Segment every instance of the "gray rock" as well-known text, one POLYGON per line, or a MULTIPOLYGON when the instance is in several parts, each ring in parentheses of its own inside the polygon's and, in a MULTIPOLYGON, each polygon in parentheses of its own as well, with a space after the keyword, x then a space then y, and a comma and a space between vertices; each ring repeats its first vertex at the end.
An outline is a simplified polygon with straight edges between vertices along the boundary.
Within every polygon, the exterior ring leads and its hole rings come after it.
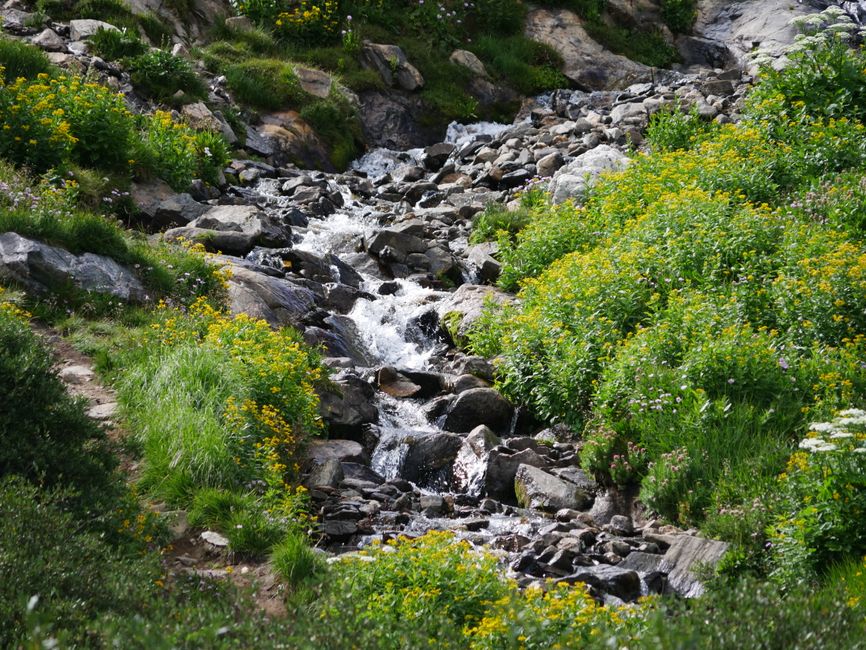
POLYGON ((592 502, 592 497, 573 484, 564 481, 540 469, 527 465, 520 465, 516 471, 514 487, 518 504, 523 507, 533 508, 549 512, 555 512, 563 508, 583 510, 592 502))
POLYGON ((282 223, 272 216, 251 205, 225 205, 212 208, 188 224, 192 227, 221 232, 238 232, 250 236, 255 245, 275 247, 282 247, 291 245, 291 227, 282 223))
POLYGON ((120 31, 117 27, 106 22, 90 19, 75 19, 70 21, 70 39, 73 41, 80 41, 85 40, 95 35, 100 29, 112 31, 120 31))
POLYGON ((668 574, 668 583, 671 589, 681 596, 690 598, 702 595, 704 591, 704 586, 696 577, 693 570, 699 566, 712 568, 716 566, 730 546, 725 542, 712 540, 686 535, 677 536, 663 557, 659 570, 668 574))
POLYGON ((312 464, 322 464, 327 461, 333 459, 343 462, 351 462, 362 463, 366 461, 366 457, 363 448, 360 443, 352 440, 337 439, 323 440, 316 439, 309 442, 306 449, 306 457, 312 464))
POLYGON ((448 409, 442 427, 445 431, 462 432, 468 432, 480 425, 485 425, 496 431, 504 432, 508 430, 513 414, 513 407, 496 390, 489 388, 473 388, 460 393, 448 409))
POLYGON ((572 162, 558 170, 554 175, 550 183, 549 189, 554 203, 561 203, 570 198, 580 200, 588 187, 604 172, 621 170, 628 165, 628 157, 619 150, 608 145, 600 145, 579 156, 572 162))
POLYGON ((450 482, 450 471, 462 443, 462 439, 454 434, 444 433, 432 433, 406 438, 407 450, 402 465, 401 476, 407 480, 422 484, 426 484, 442 479, 446 482, 450 482))
POLYGON ((214 531, 205 531, 201 533, 201 539, 212 546, 218 548, 225 548, 229 546, 229 540, 222 535, 214 531))
POLYGON ((289 326, 300 327, 304 318, 315 306, 315 295, 308 289, 297 286, 285 280, 253 271, 235 264, 227 264, 231 276, 228 281, 228 295, 230 308, 233 314, 245 313, 256 318, 264 319, 274 326, 289 326))
POLYGON ((475 54, 466 50, 458 49, 453 51, 448 60, 454 64, 466 68, 476 76, 484 78, 490 78, 483 64, 475 54))
POLYGON ((375 391, 371 385, 355 375, 347 374, 333 381, 333 390, 323 391, 320 395, 320 412, 331 433, 337 435, 345 435, 360 439, 364 425, 378 422, 378 411, 375 405, 375 391))
POLYGON ((66 52, 66 41, 50 28, 46 28, 31 40, 32 44, 44 50, 52 52, 66 52))
POLYGON ((448 333, 459 338, 464 337, 468 334, 469 329, 482 315, 485 305, 489 301, 494 303, 505 304, 514 301, 512 296, 493 287, 480 285, 463 284, 455 291, 438 303, 435 308, 440 320, 456 327, 448 333))
POLYGON ((640 577, 636 571, 626 569, 616 566, 600 565, 582 568, 564 580, 572 584, 579 582, 583 582, 599 590, 617 597, 627 602, 633 601, 640 597, 641 593, 640 577))
POLYGON ((188 225, 169 229, 163 235, 164 240, 168 242, 190 242, 202 245, 208 252, 239 256, 244 256, 256 246, 253 235, 247 233, 231 231, 221 231, 191 226, 188 225))
POLYGON ((144 287, 133 273, 108 257, 89 253, 74 255, 65 250, 24 238, 13 232, 0 234, 0 279, 15 282, 31 290, 39 292, 49 292, 63 285, 72 285, 81 290, 112 295, 126 302, 143 302, 148 298, 144 287))
POLYGON ((545 156, 538 160, 537 165, 537 172, 538 176, 544 178, 552 176, 559 168, 563 166, 564 162, 562 155, 557 151, 545 156))
POLYGON ((503 501, 514 502, 516 498, 515 491, 515 479, 518 468, 522 465, 532 466, 538 468, 544 468, 548 463, 534 451, 529 448, 515 453, 507 454, 500 450, 494 450, 490 452, 487 459, 484 486, 485 494, 503 501))
POLYGON ((344 478, 343 470, 340 461, 334 458, 330 458, 319 464, 314 465, 304 482, 306 486, 313 488, 318 487, 337 487, 344 478))
POLYGON ((400 87, 408 91, 419 89, 424 86, 424 79, 418 70, 408 62, 406 56, 400 47, 395 45, 373 43, 365 41, 362 50, 361 57, 363 65, 376 71, 387 85, 392 86, 396 83, 400 87))

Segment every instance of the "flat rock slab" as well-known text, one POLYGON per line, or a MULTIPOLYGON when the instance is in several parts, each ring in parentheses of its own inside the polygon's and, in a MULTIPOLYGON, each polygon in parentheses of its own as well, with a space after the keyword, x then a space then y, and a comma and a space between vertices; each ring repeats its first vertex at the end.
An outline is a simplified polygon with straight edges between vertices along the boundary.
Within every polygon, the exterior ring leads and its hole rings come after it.
POLYGON ((684 597, 697 597, 703 594, 705 588, 692 571, 700 565, 704 566, 715 567, 730 546, 725 542, 684 535, 675 538, 670 547, 663 557, 658 570, 668 574, 668 584, 676 593, 684 597))

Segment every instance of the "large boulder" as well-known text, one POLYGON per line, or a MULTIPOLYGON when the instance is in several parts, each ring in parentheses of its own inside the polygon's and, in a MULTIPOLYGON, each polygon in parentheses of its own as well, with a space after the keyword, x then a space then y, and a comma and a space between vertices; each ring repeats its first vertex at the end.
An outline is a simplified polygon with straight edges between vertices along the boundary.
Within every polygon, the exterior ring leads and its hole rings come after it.
POLYGON ((332 172, 333 167, 329 157, 327 148, 310 125, 295 110, 264 115, 261 119, 263 123, 256 132, 269 143, 271 151, 269 155, 273 163, 278 166, 293 164, 306 169, 320 169, 332 172))
POLYGON ((352 439, 361 440, 365 425, 374 423, 378 421, 378 411, 375 404, 375 390, 370 384, 354 374, 346 374, 333 381, 330 388, 320 393, 320 412, 332 435, 345 436, 352 439))
POLYGON ((176 193, 166 182, 159 180, 153 180, 145 183, 133 183, 130 192, 131 198, 142 216, 147 218, 150 222, 148 226, 152 225, 160 228, 185 225, 202 215, 209 210, 210 206, 198 202, 189 193, 176 193))
POLYGON ((43 244, 23 237, 13 232, 0 234, 0 279, 14 282, 28 289, 39 292, 48 292, 65 285, 71 285, 80 290, 111 295, 127 302, 144 302, 147 298, 145 288, 133 273, 108 257, 89 253, 74 255, 63 249, 43 244))
POLYGON ((365 140, 370 147, 383 147, 396 150, 402 150, 424 146, 442 135, 435 128, 423 124, 425 108, 420 98, 414 95, 408 96, 377 90, 362 93, 360 97, 361 106, 359 113, 365 140))
POLYGON ((95 35, 99 30, 112 31, 120 31, 116 26, 102 21, 91 19, 75 19, 70 21, 70 39, 73 41, 80 41, 85 40, 95 35))
POLYGON ((580 200, 586 191, 603 172, 617 171, 625 168, 629 161, 628 157, 620 150, 608 145, 600 145, 575 158, 572 162, 558 170, 554 175, 548 187, 553 203, 561 203, 568 199, 580 200))
POLYGON ((747 54, 758 47, 774 55, 780 54, 786 46, 792 43, 798 32, 791 24, 791 20, 798 16, 818 12, 828 3, 808 2, 792 2, 788 0, 744 0, 733 3, 728 0, 699 0, 697 4, 698 14, 692 31, 695 36, 726 46, 741 63, 747 64, 747 54))
POLYGON ((422 484, 441 484, 443 487, 450 483, 453 464, 462 444, 462 439, 457 435, 446 433, 438 433, 424 434, 420 433, 404 440, 407 445, 407 449, 402 463, 401 478, 422 484))
POLYGON ((511 404, 494 389, 481 387, 466 390, 460 393, 447 410, 442 426, 443 430, 457 432, 468 432, 480 425, 486 425, 496 432, 506 433, 510 426, 514 410, 511 404))
POLYGON ((227 267, 230 274, 228 282, 228 295, 231 312, 235 314, 242 313, 265 320, 275 327, 289 325, 300 328, 303 320, 315 307, 315 295, 308 289, 297 286, 286 280, 250 270, 236 264, 229 263, 227 267))
POLYGON ((291 245, 291 228, 253 206, 245 205, 227 205, 213 207, 186 225, 166 231, 163 236, 166 241, 190 241, 202 244, 208 251, 240 256, 245 255, 257 246, 279 247, 291 245))
POLYGON ((590 567, 583 567, 573 575, 563 580, 570 583, 583 582, 602 592, 610 594, 626 602, 637 600, 641 594, 640 576, 636 571, 609 565, 599 565, 590 567))
POLYGON ((564 9, 537 9, 528 13, 524 33, 530 38, 550 46, 561 56, 564 62, 563 73, 582 90, 604 90, 624 88, 634 83, 650 81, 652 77, 650 67, 634 62, 623 56, 614 54, 592 39, 583 28, 580 18, 572 12, 564 9))
POLYGON ((552 512, 565 508, 576 510, 583 510, 592 503, 592 496, 574 484, 567 482, 531 465, 520 465, 516 471, 514 486, 518 504, 523 507, 552 512))

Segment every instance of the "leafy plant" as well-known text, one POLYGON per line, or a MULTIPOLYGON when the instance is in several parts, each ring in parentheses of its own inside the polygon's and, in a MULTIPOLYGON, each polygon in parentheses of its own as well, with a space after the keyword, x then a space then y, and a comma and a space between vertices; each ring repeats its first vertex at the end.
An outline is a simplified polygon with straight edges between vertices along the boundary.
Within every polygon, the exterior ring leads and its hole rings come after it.
POLYGON ((158 49, 148 52, 132 59, 129 64, 131 79, 136 88, 149 97, 161 102, 170 103, 183 103, 204 97, 206 90, 204 84, 185 59, 172 55, 169 51, 158 49), (181 94, 180 100, 175 96, 181 94))
POLYGON ((100 28, 89 40, 95 54, 107 60, 111 61, 127 57, 136 57, 147 51, 147 47, 135 32, 128 30, 109 30, 100 28))

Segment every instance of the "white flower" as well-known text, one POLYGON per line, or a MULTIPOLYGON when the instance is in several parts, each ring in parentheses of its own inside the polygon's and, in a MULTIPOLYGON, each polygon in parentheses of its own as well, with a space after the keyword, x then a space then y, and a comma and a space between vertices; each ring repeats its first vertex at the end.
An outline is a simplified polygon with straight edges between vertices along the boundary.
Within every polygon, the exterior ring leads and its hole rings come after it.
POLYGON ((841 439, 854 438, 853 434, 845 432, 838 432, 830 435, 830 439, 841 439))
POLYGON ((836 431, 836 427, 833 423, 825 422, 817 422, 809 425, 810 430, 820 433, 830 433, 836 431))

